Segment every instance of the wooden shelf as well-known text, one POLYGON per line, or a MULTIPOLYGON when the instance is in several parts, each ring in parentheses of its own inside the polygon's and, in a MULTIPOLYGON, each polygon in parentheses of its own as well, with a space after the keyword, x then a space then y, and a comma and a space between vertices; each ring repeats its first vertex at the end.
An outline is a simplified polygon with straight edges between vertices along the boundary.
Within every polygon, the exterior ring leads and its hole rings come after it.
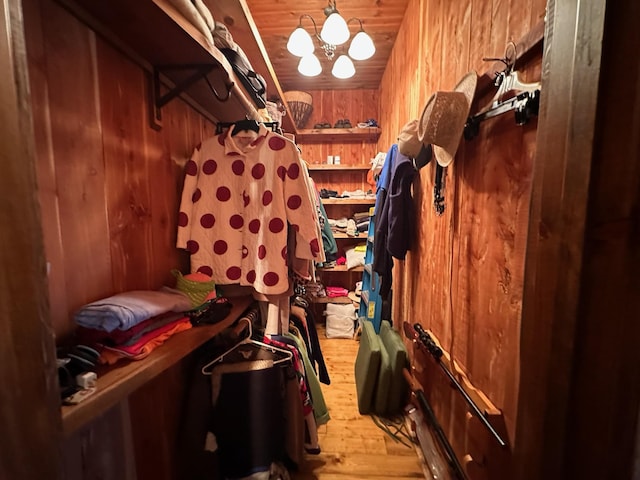
POLYGON ((355 267, 351 269, 348 269, 346 265, 337 265, 334 267, 321 267, 317 268, 318 271, 327 272, 362 272, 365 268, 362 266, 355 267))
POLYGON ((254 71, 262 75, 267 83, 266 89, 268 97, 276 95, 281 99, 287 110, 287 114, 282 119, 282 127, 284 131, 296 134, 297 132, 292 116, 284 97, 284 93, 276 76, 275 71, 249 9, 246 0, 218 0, 206 2, 214 18, 225 23, 234 40, 243 50, 251 62, 254 71))
POLYGON ((381 129, 377 127, 368 127, 364 128, 336 129, 333 128, 323 129, 299 129, 296 136, 296 142, 301 144, 308 143, 345 143, 362 142, 373 143, 377 142, 381 132, 381 129))
POLYGON ((375 197, 370 198, 326 198, 321 199, 323 205, 371 205, 375 204, 375 197))
POLYGON ((331 303, 342 304, 348 304, 353 303, 349 297, 345 296, 339 297, 312 297, 311 300, 312 303, 323 304, 331 303))
POLYGON ((329 171, 333 172, 338 171, 361 171, 365 172, 371 169, 371 165, 353 165, 337 164, 339 165, 331 164, 308 164, 308 171, 329 171))
POLYGON ((345 233, 339 232, 332 232, 335 239, 346 239, 361 240, 365 240, 366 238, 366 232, 360 232, 360 235, 356 236, 349 235, 345 233))
POLYGON ((233 297, 229 299, 233 306, 231 311, 225 319, 214 325, 199 326, 179 333, 169 339, 144 359, 136 361, 122 360, 114 365, 98 371, 97 391, 81 403, 74 406, 62 406, 62 418, 64 435, 69 435, 124 399, 135 390, 154 377, 178 362, 203 344, 234 323, 253 301, 252 297, 233 297))
POLYGON ((206 76, 222 97, 230 80, 234 85, 227 100, 221 101, 216 98, 204 78, 190 85, 181 96, 186 97, 211 119, 228 122, 244 118, 260 119, 257 108, 234 73, 229 62, 217 48, 208 44, 203 34, 183 17, 168 0, 112 0, 106 1, 84 0, 57 0, 90 27, 145 68, 151 70, 157 68, 161 74, 161 79, 172 86, 184 83, 195 72, 181 67, 210 65, 216 67, 206 76))

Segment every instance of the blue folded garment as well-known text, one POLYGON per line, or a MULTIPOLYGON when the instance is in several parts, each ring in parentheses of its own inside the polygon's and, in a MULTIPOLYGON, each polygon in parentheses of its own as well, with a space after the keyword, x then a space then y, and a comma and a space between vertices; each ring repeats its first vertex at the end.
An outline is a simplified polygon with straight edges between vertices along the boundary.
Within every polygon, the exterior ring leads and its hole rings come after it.
POLYGON ((173 289, 164 288, 158 291, 133 291, 121 293, 83 306, 74 316, 74 320, 78 325, 88 328, 98 329, 110 332, 116 329, 125 330, 130 328, 149 318, 172 311, 177 312, 183 312, 191 309, 191 302, 187 296, 173 289))

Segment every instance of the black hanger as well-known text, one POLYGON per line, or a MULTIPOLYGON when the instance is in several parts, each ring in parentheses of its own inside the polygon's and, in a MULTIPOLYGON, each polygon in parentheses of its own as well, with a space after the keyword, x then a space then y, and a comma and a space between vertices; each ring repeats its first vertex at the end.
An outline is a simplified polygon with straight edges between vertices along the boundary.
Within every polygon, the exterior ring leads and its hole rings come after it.
POLYGON ((241 131, 253 131, 257 133, 259 132, 259 123, 255 120, 241 120, 235 122, 235 127, 232 136, 234 136, 241 131))

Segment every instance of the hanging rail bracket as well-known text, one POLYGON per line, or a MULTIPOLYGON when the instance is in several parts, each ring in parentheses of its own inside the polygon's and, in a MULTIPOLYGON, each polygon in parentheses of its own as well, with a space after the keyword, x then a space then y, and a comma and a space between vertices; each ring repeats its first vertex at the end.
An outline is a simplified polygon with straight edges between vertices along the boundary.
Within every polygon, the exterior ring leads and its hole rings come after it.
POLYGON ((202 79, 206 81, 214 96, 221 102, 228 101, 235 83, 228 79, 225 80, 225 87, 226 91, 221 96, 211 83, 208 76, 219 64, 195 64, 193 65, 172 65, 154 66, 152 71, 150 92, 151 118, 151 127, 156 130, 162 129, 162 118, 161 111, 164 106, 179 95, 196 82, 202 79), (195 70, 192 74, 162 95, 161 91, 162 82, 160 76, 162 71, 168 70, 195 70))

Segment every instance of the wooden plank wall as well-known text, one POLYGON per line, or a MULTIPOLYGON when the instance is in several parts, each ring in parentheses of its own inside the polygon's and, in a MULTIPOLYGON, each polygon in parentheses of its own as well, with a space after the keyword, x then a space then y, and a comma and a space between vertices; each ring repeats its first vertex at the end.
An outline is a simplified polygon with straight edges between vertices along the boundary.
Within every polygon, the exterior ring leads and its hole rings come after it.
MULTIPOLYGON (((414 187, 417 216, 417 234, 404 265, 397 263, 394 272, 393 318, 396 323, 418 321, 432 332, 471 380, 504 415, 504 421, 511 444, 517 439, 516 424, 519 372, 519 336, 526 238, 536 137, 536 120, 523 127, 516 126, 511 114, 485 122, 477 139, 461 143, 454 164, 447 169, 445 183, 445 215, 436 216, 433 207, 434 162, 422 169, 414 187)), ((411 0, 380 88, 380 119, 384 127, 378 146, 380 150, 388 149, 405 122, 419 117, 426 102, 434 91, 451 89, 469 69, 483 74, 491 64, 483 62, 482 57, 503 57, 508 41, 517 41, 541 21, 545 12, 545 1, 468 0, 459 2, 411 0)), ((461 449, 466 440, 461 425, 459 397, 452 393, 448 382, 437 382, 431 394, 445 429, 461 449)), ((518 67, 526 81, 540 80, 540 53, 531 61, 518 67)), ((476 101, 475 111, 492 99, 490 94, 476 101)), ((418 363, 428 362, 427 358, 419 357, 418 363)))
POLYGON ((69 335, 73 328, 71 313, 83 304, 117 292, 139 288, 156 288, 172 282, 171 270, 186 260, 174 247, 177 207, 182 180, 182 167, 197 143, 214 131, 214 126, 181 101, 170 102, 163 113, 165 120, 162 131, 151 130, 147 118, 147 80, 145 72, 112 48, 53 1, 25 1, 33 108, 39 163, 38 178, 47 256, 50 267, 50 288, 54 328, 59 341, 69 335))
MULTIPOLYGON (((72 340, 73 312, 85 303, 122 291, 138 289, 154 289, 175 283, 169 270, 188 266, 188 256, 175 248, 175 227, 182 182, 183 167, 198 142, 214 133, 214 126, 181 100, 173 100, 163 110, 163 129, 159 132, 148 127, 147 73, 95 34, 52 0, 28 0, 23 2, 38 166, 38 191, 42 212, 43 233, 49 272, 49 293, 52 321, 58 345, 72 340)), ((98 478, 135 478, 131 433, 127 403, 126 399, 122 404, 66 440, 63 446, 66 478, 80 478, 89 471, 98 478), (121 442, 129 442, 129 448, 123 447, 121 442)), ((135 409, 147 407, 132 402, 133 432, 146 431, 162 437, 161 424, 150 422, 135 409)), ((177 409, 183 397, 168 392, 153 397, 158 408, 177 409)))

